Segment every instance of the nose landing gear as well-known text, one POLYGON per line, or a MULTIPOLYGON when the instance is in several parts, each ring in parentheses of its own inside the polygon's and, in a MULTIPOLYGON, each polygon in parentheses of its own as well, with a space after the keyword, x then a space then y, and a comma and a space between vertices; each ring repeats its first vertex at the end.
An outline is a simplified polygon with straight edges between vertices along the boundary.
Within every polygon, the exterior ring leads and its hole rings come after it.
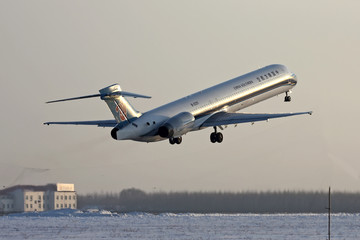
POLYGON ((286 102, 290 102, 291 100, 291 96, 287 95, 290 93, 288 92, 286 92, 286 95, 284 101, 286 102))
POLYGON ((210 134, 210 141, 213 143, 217 143, 215 142, 221 143, 223 140, 223 134, 221 132, 217 132, 217 128, 215 126, 214 128, 214 132, 210 134))

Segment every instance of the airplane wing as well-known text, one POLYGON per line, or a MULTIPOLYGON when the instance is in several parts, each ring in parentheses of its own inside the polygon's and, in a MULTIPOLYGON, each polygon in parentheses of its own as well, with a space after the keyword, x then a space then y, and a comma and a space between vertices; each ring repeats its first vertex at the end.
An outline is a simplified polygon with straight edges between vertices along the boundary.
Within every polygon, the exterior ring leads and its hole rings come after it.
POLYGON ((106 120, 88 121, 80 121, 62 122, 45 122, 44 125, 51 125, 55 124, 62 125, 96 125, 99 127, 114 127, 118 124, 117 123, 115 119, 113 120, 106 120))
POLYGON ((234 124, 250 122, 262 121, 266 121, 273 118, 279 118, 291 116, 307 114, 311 115, 312 113, 313 112, 308 112, 286 113, 265 113, 261 114, 247 113, 232 113, 220 112, 213 115, 204 122, 201 126, 202 127, 212 127, 217 126, 234 124))

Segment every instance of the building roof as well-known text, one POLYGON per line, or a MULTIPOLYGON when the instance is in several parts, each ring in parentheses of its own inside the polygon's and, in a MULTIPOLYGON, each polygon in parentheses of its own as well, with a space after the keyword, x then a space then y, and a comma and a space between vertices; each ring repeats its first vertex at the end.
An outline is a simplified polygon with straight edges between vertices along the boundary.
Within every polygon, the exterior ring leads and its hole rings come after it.
POLYGON ((55 184, 49 184, 40 186, 30 185, 17 185, 7 188, 0 190, 0 195, 5 195, 16 190, 21 190, 38 191, 57 191, 57 185, 55 184))

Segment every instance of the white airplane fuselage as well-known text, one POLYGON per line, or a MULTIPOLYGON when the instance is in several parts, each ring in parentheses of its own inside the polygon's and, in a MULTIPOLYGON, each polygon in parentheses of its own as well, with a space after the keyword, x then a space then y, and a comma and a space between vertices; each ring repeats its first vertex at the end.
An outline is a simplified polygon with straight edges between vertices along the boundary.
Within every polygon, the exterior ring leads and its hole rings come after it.
POLYGON ((144 113, 138 118, 128 124, 123 126, 119 126, 112 131, 113 138, 120 140, 131 140, 147 142, 153 142, 167 139, 158 134, 159 128, 165 124, 170 119, 179 114, 183 114, 178 118, 184 120, 183 128, 172 137, 179 137, 189 131, 200 130, 204 122, 215 113, 222 112, 233 113, 274 96, 287 92, 297 84, 297 79, 295 74, 290 71, 283 65, 276 64, 268 66, 214 86, 169 103, 144 113))

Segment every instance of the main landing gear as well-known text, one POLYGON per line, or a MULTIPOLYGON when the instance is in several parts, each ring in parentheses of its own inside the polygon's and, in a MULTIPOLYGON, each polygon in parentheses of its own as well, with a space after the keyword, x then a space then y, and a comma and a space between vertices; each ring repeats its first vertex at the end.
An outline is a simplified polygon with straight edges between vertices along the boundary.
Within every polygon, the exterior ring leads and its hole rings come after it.
POLYGON ((288 92, 286 92, 286 95, 284 101, 286 102, 290 102, 291 100, 291 96, 287 95, 290 93, 288 92))
POLYGON ((215 142, 221 143, 223 140, 223 134, 221 132, 217 132, 217 129, 215 125, 214 130, 214 131, 215 132, 211 133, 210 137, 210 141, 213 143, 217 143, 215 142))
POLYGON ((182 140, 182 139, 181 135, 180 137, 173 138, 169 138, 169 142, 172 146, 173 145, 176 143, 177 144, 181 144, 182 140))

